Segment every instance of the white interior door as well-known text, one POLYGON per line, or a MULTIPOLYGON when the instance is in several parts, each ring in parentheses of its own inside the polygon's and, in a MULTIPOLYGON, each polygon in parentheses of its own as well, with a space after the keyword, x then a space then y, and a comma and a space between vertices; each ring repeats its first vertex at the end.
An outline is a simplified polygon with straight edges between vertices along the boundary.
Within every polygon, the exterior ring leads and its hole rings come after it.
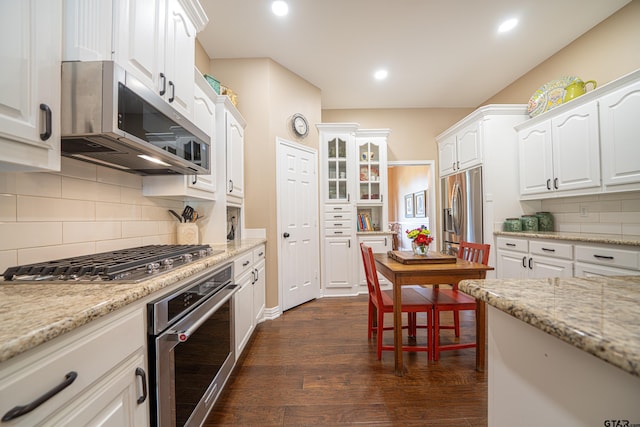
POLYGON ((295 143, 278 138, 277 193, 279 243, 278 268, 280 305, 284 311, 320 296, 319 271, 318 203, 317 151, 295 143))

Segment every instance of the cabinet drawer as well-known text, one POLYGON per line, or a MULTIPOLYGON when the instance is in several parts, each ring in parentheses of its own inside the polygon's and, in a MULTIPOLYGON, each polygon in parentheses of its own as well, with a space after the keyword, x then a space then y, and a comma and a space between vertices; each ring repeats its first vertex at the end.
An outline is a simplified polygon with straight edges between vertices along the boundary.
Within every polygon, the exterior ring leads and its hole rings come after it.
POLYGON ((640 275, 640 270, 633 270, 607 266, 597 265, 589 263, 584 263, 576 262, 574 274, 577 277, 587 277, 610 276, 635 276, 640 275))
POLYGON ((497 237, 497 243, 498 249, 510 250, 514 251, 523 252, 528 252, 528 242, 526 239, 522 239, 502 237, 497 237))
POLYGON ((328 214, 334 213, 347 215, 347 218, 351 213, 351 207, 347 205, 325 205, 325 212, 328 214))
POLYGON ((637 270, 640 269, 640 250, 633 250, 604 247, 588 246, 576 245, 575 249, 576 253, 576 261, 581 261, 589 263, 614 266, 617 267, 628 268, 637 270))
POLYGON ((16 419, 13 425, 35 425, 55 411, 78 396, 107 372, 120 365, 124 360, 144 346, 145 332, 145 322, 144 309, 141 308, 120 318, 99 322, 98 327, 90 325, 85 329, 72 332, 66 339, 60 338, 59 345, 34 353, 23 367, 10 374, 10 368, 0 374, 0 414, 4 414, 15 406, 26 405, 64 382, 66 375, 74 371, 78 375, 72 383, 31 412, 16 419))
POLYGON ((349 237, 352 235, 352 231, 350 229, 342 228, 328 228, 324 231, 325 236, 336 236, 349 237))
POLYGON ((261 260, 265 259, 266 254, 266 250, 265 245, 261 245, 253 250, 253 260, 254 264, 259 262, 261 260))
POLYGON ((529 249, 531 254, 550 256, 554 258, 573 259, 573 245, 561 243, 533 240, 529 242, 529 249))
POLYGON ((249 270, 252 266, 253 262, 253 251, 249 251, 238 256, 234 260, 234 276, 236 279, 241 276, 244 272, 249 270))
POLYGON ((350 220, 351 216, 351 212, 337 211, 333 211, 325 214, 325 220, 328 221, 341 221, 350 220))
POLYGON ((351 221, 349 220, 333 220, 331 221, 326 221, 324 222, 324 226, 326 229, 331 228, 339 228, 350 229, 352 225, 351 221))

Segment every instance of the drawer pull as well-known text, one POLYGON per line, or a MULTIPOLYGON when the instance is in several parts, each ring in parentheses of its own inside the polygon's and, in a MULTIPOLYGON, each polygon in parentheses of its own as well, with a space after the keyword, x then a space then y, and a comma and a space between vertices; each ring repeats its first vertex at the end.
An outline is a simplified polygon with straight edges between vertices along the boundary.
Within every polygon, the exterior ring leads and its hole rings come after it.
POLYGON ((543 248, 545 247, 541 248, 543 250, 541 251, 549 252, 553 252, 551 253, 555 252, 555 249, 547 248, 543 248))
POLYGON ((265 254, 264 253, 262 250, 261 252, 259 252, 258 256, 261 257, 265 254))
POLYGON ((513 247, 514 247, 517 245, 513 243, 506 243, 506 246, 513 247))
POLYGON ((65 375, 65 380, 61 383, 44 394, 35 400, 23 406, 16 406, 3 415, 2 422, 6 422, 26 414, 32 411, 57 394, 66 388, 74 382, 78 375, 74 370, 65 375))
POLYGON ((335 231, 334 234, 343 234, 343 232, 341 231, 335 231))
POLYGON ((607 256, 595 254, 593 256, 596 258, 601 259, 612 260, 615 258, 612 256, 607 256))
POLYGON ((249 265, 250 261, 247 261, 243 263, 242 266, 243 267, 247 267, 245 266, 249 265))
POLYGON ((138 397, 137 402, 139 404, 143 403, 146 400, 147 396, 147 385, 146 374, 143 368, 138 367, 137 369, 136 367, 135 375, 141 377, 142 389, 142 396, 138 397))
POLYGON ((339 227, 343 226, 343 224, 341 223, 334 223, 334 226, 339 227))
POLYGON ((335 219, 344 217, 341 215, 335 215, 334 217, 335 219))

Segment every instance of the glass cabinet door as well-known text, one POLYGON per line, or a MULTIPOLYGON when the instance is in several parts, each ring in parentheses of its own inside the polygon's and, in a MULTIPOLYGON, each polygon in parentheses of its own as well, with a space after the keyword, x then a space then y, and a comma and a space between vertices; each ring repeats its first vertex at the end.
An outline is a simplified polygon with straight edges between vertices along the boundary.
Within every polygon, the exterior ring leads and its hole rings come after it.
POLYGON ((358 144, 359 187, 358 201, 362 202, 382 202, 381 189, 380 160, 380 145, 372 141, 362 143, 358 144))
POLYGON ((328 199, 332 201, 348 201, 348 191, 347 150, 347 142, 339 138, 333 138, 327 142, 327 166, 328 170, 327 177, 328 199))

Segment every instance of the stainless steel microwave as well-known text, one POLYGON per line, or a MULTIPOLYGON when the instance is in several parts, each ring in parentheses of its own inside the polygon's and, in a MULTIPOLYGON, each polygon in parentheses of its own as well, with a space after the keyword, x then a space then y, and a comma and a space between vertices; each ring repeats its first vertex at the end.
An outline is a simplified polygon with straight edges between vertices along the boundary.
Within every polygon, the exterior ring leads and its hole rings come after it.
POLYGON ((91 61, 87 62, 62 62, 61 122, 61 152, 65 156, 141 175, 159 175, 176 174, 189 175, 210 173, 210 137, 189 120, 180 114, 155 91, 149 88, 112 61, 91 61))

